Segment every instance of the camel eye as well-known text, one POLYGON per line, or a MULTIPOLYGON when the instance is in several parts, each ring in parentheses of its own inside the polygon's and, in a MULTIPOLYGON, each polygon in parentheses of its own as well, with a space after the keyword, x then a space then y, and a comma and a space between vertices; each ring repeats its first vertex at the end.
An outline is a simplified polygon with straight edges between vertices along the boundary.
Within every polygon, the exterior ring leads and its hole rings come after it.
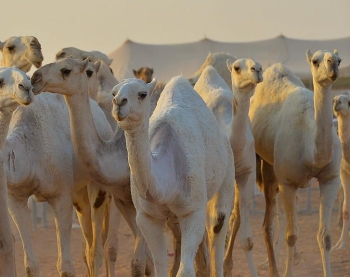
POLYGON ((91 70, 87 70, 86 73, 89 78, 93 75, 93 71, 91 70))
POLYGON ((63 76, 64 77, 69 76, 69 75, 71 72, 71 70, 64 68, 60 70, 62 71, 61 72, 63 76))
POLYGON ((16 47, 11 45, 7 47, 7 48, 9 52, 13 52, 15 48, 16 47))
POLYGON ((0 88, 1 88, 5 85, 4 80, 3 78, 0 78, 0 88))
POLYGON ((338 66, 339 66, 342 60, 340 59, 338 62, 338 66))
POLYGON ((147 96, 147 92, 140 92, 138 93, 139 99, 143 99, 142 100, 146 98, 147 96))
POLYGON ((318 66, 318 61, 316 60, 312 60, 312 62, 314 66, 318 66))
POLYGON ((240 67, 238 66, 234 66, 234 69, 237 73, 240 69, 240 67))

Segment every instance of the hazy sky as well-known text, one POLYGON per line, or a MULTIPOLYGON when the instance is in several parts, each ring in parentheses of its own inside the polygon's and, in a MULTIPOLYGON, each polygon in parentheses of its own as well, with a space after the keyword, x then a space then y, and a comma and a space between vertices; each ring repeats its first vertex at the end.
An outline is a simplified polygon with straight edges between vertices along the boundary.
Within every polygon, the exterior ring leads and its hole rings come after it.
POLYGON ((53 61, 56 53, 63 47, 72 46, 85 50, 98 50, 109 54, 123 43, 126 38, 139 42, 154 44, 180 43, 196 41, 206 36, 214 40, 230 42, 235 41, 251 41, 272 38, 281 34, 292 38, 307 39, 329 39, 350 36, 350 0, 214 0, 210 1, 202 0, 101 0, 0 0, 0 40, 4 40, 11 36, 26 35, 36 36, 42 45, 44 57, 44 64, 53 61))

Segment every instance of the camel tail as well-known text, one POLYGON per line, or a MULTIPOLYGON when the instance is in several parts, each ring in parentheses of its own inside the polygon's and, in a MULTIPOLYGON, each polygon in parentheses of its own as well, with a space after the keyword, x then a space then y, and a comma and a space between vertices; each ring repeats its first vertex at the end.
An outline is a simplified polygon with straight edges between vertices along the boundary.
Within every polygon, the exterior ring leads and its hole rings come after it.
POLYGON ((260 191, 263 191, 264 187, 262 175, 262 162, 263 162, 261 157, 257 154, 256 155, 256 181, 260 191))

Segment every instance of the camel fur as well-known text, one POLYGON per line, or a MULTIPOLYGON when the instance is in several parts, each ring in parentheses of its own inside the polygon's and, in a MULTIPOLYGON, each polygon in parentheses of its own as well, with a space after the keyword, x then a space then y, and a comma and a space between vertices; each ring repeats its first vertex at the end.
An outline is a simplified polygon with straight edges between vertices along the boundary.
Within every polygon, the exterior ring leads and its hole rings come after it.
POLYGON ((181 231, 181 261, 179 270, 176 276, 195 276, 194 264, 194 258, 204 234, 207 214, 207 228, 211 258, 211 264, 212 276, 223 276, 223 269, 222 262, 224 255, 224 249, 225 237, 232 205, 234 171, 232 150, 226 137, 220 130, 215 118, 198 94, 193 89, 190 83, 184 77, 174 77, 165 87, 158 101, 157 107, 149 119, 150 95, 154 88, 156 81, 147 84, 137 79, 129 79, 122 82, 112 89, 116 96, 113 101, 113 114, 119 125, 125 132, 126 143, 131 174, 131 191, 137 213, 136 220, 151 250, 154 259, 156 276, 167 276, 167 264, 166 245, 163 230, 166 219, 171 215, 175 215, 178 219, 181 231))
POLYGON ((152 68, 145 67, 141 67, 141 68, 137 70, 133 70, 133 71, 135 78, 140 79, 147 83, 150 83, 152 81, 152 77, 154 72, 152 68))
POLYGON ((109 57, 105 54, 99 51, 86 51, 73 47, 65 47, 58 51, 56 55, 56 60, 61 59, 68 57, 70 57, 82 60, 89 59, 90 62, 96 62, 99 60, 101 60, 109 66, 110 66, 113 61, 113 59, 107 58, 109 57))
POLYGON ((10 67, 14 66, 25 72, 28 72, 33 64, 37 69, 42 65, 43 57, 41 50, 41 46, 39 42, 36 37, 30 36, 18 36, 16 37, 11 37, 3 42, 0 41, 0 49, 2 56, 1 66, 6 67, 10 67))
POLYGON ((293 267, 293 256, 298 234, 295 203, 297 188, 308 186, 308 182, 313 176, 319 180, 320 188, 320 225, 317 237, 322 259, 324 276, 331 276, 330 259, 331 238, 330 233, 330 218, 332 209, 339 187, 339 170, 341 155, 340 143, 332 124, 332 99, 331 90, 332 84, 338 77, 340 59, 337 52, 319 51, 313 54, 307 50, 307 59, 310 65, 313 78, 314 92, 300 86, 294 81, 297 77, 288 69, 281 64, 277 64, 267 68, 263 75, 264 81, 256 87, 249 114, 252 124, 256 151, 263 160, 262 165, 262 173, 266 206, 264 225, 264 232, 268 255, 271 276, 279 276, 272 246, 272 221, 276 203, 276 195, 279 191, 283 203, 287 219, 287 224, 285 237, 288 247, 286 268, 284 276, 289 277, 294 276, 293 267))

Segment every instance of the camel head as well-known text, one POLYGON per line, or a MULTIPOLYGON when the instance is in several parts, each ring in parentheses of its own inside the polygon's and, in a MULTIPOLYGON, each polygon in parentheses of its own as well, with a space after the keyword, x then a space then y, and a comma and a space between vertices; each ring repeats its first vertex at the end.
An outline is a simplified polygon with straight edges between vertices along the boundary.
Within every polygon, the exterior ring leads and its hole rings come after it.
POLYGON ((154 72, 152 68, 144 67, 142 67, 138 70, 133 70, 134 76, 138 79, 140 79, 147 83, 150 83, 152 81, 152 77, 154 72))
POLYGON ((29 71, 33 64, 37 69, 41 67, 43 59, 43 55, 41 51, 41 46, 39 42, 36 37, 30 36, 21 36, 19 37, 12 37, 3 42, 0 42, 0 50, 3 56, 2 61, 2 65, 5 67, 10 67, 14 66, 25 72, 29 71))
POLYGON ((57 60, 69 57, 82 60, 89 59, 90 62, 95 62, 99 60, 101 60, 109 66, 110 66, 113 60, 114 59, 107 58, 109 57, 105 54, 101 52, 97 51, 90 51, 90 52, 78 49, 79 48, 71 47, 65 47, 67 48, 62 48, 56 55, 56 60, 57 60))
POLYGON ((338 51, 335 49, 333 53, 329 51, 322 51, 320 50, 312 54, 310 50, 307 50, 306 54, 308 62, 310 63, 312 74, 315 81, 323 86, 329 86, 338 78, 339 74, 339 67, 341 60, 338 55, 338 51))
POLYGON ((334 113, 337 117, 340 116, 349 116, 350 114, 350 99, 349 95, 339 95, 333 98, 333 109, 334 113))
POLYGON ((0 68, 0 111, 4 111, 6 109, 12 113, 18 105, 28 105, 34 100, 33 87, 27 74, 17 68, 9 67, 7 68, 0 68))
POLYGON ((113 88, 111 92, 114 96, 113 101, 113 107, 112 114, 114 118, 118 121, 118 125, 125 130, 131 130, 137 127, 142 124, 145 118, 149 119, 150 101, 150 96, 157 82, 154 78, 151 83, 146 83, 142 80, 132 78, 124 80, 113 88))
POLYGON ((262 73, 262 68, 260 64, 251 59, 239 59, 233 62, 229 60, 226 62, 228 70, 231 72, 232 87, 238 89, 243 90, 247 89, 249 92, 256 87, 258 83, 262 82, 263 78, 262 73))
MULTIPOLYGON (((65 58, 57 61, 53 63, 48 64, 35 71, 32 76, 31 81, 33 85, 33 89, 34 93, 39 93, 43 91, 49 91, 53 93, 57 93, 62 94, 68 96, 84 90, 83 88, 86 87, 86 92, 88 89, 88 77, 86 72, 89 67, 89 61, 87 60, 81 61, 76 59, 70 58, 65 58)), ((90 75, 93 76, 93 73, 90 75)))

